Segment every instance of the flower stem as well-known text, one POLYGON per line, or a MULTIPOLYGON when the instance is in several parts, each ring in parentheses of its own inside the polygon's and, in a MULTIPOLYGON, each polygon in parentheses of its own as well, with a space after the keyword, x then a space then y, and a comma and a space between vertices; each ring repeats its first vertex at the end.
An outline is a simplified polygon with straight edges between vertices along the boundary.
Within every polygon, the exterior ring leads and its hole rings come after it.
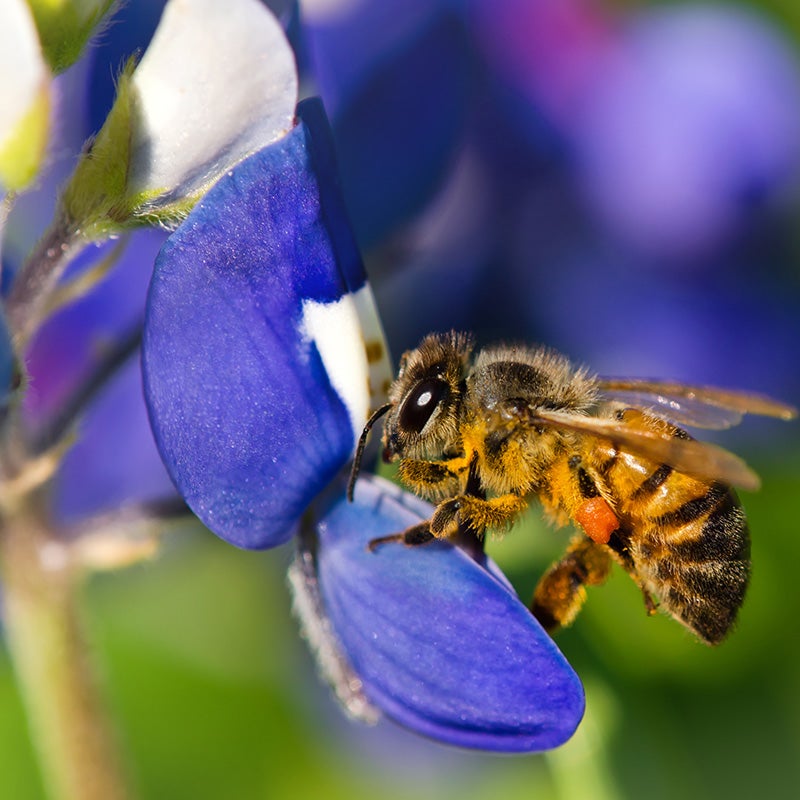
POLYGON ((116 736, 102 702, 94 663, 91 658, 79 603, 82 573, 71 563, 64 545, 50 536, 43 522, 32 510, 18 509, 10 516, 0 536, 0 558, 8 641, 49 797, 53 800, 121 800, 129 796, 116 749, 116 736))
POLYGON ((18 353, 23 352, 25 346, 39 326, 47 310, 51 295, 55 290, 59 280, 71 261, 88 243, 79 231, 62 218, 58 217, 35 247, 14 280, 6 305, 8 325, 18 353))

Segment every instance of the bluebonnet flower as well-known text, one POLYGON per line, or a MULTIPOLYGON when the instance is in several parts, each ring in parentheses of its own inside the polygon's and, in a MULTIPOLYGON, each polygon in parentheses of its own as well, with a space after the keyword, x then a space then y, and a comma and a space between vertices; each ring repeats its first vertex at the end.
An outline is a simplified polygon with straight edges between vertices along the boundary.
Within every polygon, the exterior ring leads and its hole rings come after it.
MULTIPOLYGON (((142 400, 136 360, 147 275, 160 234, 137 238, 125 254, 107 241, 149 224, 175 225, 218 178, 251 153, 282 136, 293 126, 297 89, 293 56, 278 22, 257 0, 243 0, 223 6, 207 0, 168 3, 152 44, 136 66, 130 61, 119 77, 117 97, 102 127, 81 155, 56 204, 53 222, 25 259, 19 255, 24 234, 4 256, 4 310, 8 319, 0 319, 0 396, 4 405, 2 419, 0 562, 3 578, 5 634, 21 676, 21 690, 29 696, 34 737, 41 745, 46 777, 55 796, 121 796, 117 766, 85 646, 76 596, 87 570, 121 566, 153 551, 151 537, 139 545, 138 536, 161 531, 163 514, 150 501, 167 498, 184 511, 157 459, 142 400), (228 115, 208 113, 225 105, 228 115)), ((24 96, 0 122, 0 177, 4 195, 0 218, 4 234, 18 230, 15 200, 42 168, 51 94, 60 103, 70 77, 53 78, 52 71, 68 67, 108 4, 82 4, 70 48, 42 52, 37 42, 59 29, 58 15, 32 26, 25 2, 13 7, 30 39, 15 38, 20 26, 2 31, 13 34, 9 54, 25 65, 23 42, 39 57, 23 75, 24 96)), ((52 199, 45 198, 36 212, 52 207, 52 199)), ((33 221, 39 213, 21 214, 22 222, 33 221)))
MULTIPOLYGON (((302 515, 348 461, 368 413, 368 386, 381 390, 382 342, 358 252, 337 193, 335 168, 324 114, 319 103, 307 101, 298 108, 299 123, 284 139, 250 157, 210 191, 159 253, 151 287, 143 348, 146 393, 157 443, 178 489, 201 520, 221 537, 245 548, 277 546, 295 534, 302 515), (370 352, 379 371, 370 376, 370 352)), ((323 502, 315 535, 306 527, 294 583, 302 595, 306 626, 348 708, 362 715, 372 705, 416 731, 459 745, 509 751, 540 750, 559 745, 571 735, 583 714, 583 693, 577 677, 546 634, 491 564, 477 563, 449 543, 415 553, 398 546, 373 555, 366 547, 370 539, 421 520, 431 509, 376 481, 364 478, 352 506, 344 500, 342 486, 323 502)))
MULTIPOLYGON (((203 0, 167 5, 155 39, 135 69, 127 69, 120 80, 120 92, 89 153, 80 160, 55 211, 56 220, 26 265, 22 256, 44 224, 57 185, 65 181, 64 160, 60 153, 37 191, 19 199, 5 233, 4 278, 16 275, 7 302, 18 353, 24 353, 27 376, 21 422, 30 432, 32 449, 42 453, 68 436, 82 414, 79 442, 54 464, 53 511, 59 522, 72 524, 90 515, 176 496, 155 450, 141 393, 137 358, 149 269, 166 233, 156 230, 137 233, 128 244, 104 245, 105 240, 152 221, 167 223, 179 216, 230 166, 290 128, 298 89, 293 57, 276 20, 256 2, 243 2, 215 24, 215 35, 239 44, 234 59, 222 51, 221 64, 200 46, 220 8, 203 0), (225 85, 225 71, 256 61, 257 67, 248 69, 246 85, 266 98, 263 107, 254 112, 246 94, 236 99, 225 89, 228 107, 242 107, 235 123, 223 116, 207 121, 209 93, 225 85), (66 256, 40 279, 31 267, 47 248, 66 256), (205 87, 201 103, 192 88, 199 80, 205 87), (186 137, 187 122, 202 133, 186 137), (269 59, 255 56, 268 45, 269 59), (122 414, 128 424, 117 424, 122 414)), ((54 81, 56 97, 77 97, 75 119, 67 117, 59 126, 59 148, 77 147, 95 126, 80 93, 86 90, 80 77, 67 73, 54 81)))
MULTIPOLYGON (((41 277, 30 272, 35 259, 18 268, 8 301, 18 349, 26 351, 31 387, 24 407, 37 453, 54 453, 52 513, 61 525, 80 522, 85 543, 89 516, 127 504, 163 499, 168 493, 163 470, 153 469, 153 449, 135 393, 135 361, 120 367, 138 346, 143 275, 135 266, 159 238, 138 239, 127 255, 105 245, 97 268, 76 254, 130 227, 152 221, 174 225, 225 171, 229 170, 163 247, 151 285, 144 339, 145 388, 157 444, 179 492, 209 528, 240 547, 273 547, 294 536, 303 513, 346 465, 374 394, 384 391, 389 377, 384 343, 359 254, 345 217, 324 114, 318 104, 304 105, 299 123, 292 128, 297 81, 290 54, 272 18, 248 0, 224 11, 207 0, 168 4, 152 42, 138 65, 124 68, 110 113, 65 188, 53 227, 39 250, 55 241, 66 256, 41 277), (209 60, 203 45, 210 29, 221 39, 236 35, 240 14, 247 14, 253 35, 241 41, 234 58, 209 60), (214 108, 219 87, 239 86, 238 97, 224 89, 228 113, 210 127, 188 87, 204 85, 204 101, 214 108), (242 84, 225 80, 226 70, 237 72, 266 47, 258 32, 270 40, 269 59, 242 84), (61 449, 80 411, 83 436, 61 461, 61 449), (111 272, 89 297, 67 304, 83 281, 94 283, 111 272), (92 344, 105 337, 112 344, 99 362, 92 344), (248 100, 260 92, 268 98, 262 106, 248 100), (67 306, 51 319, 53 302, 67 306), (110 470, 108 458, 125 452, 110 470)), ((358 685, 362 716, 378 707, 416 731, 465 746, 525 752, 553 747, 569 738, 583 714, 583 690, 574 672, 492 565, 444 544, 418 560, 402 549, 365 559, 366 537, 418 519, 425 506, 413 506, 396 491, 365 477, 353 507, 329 498, 312 545, 304 546, 294 573, 296 590, 321 612, 303 617, 309 635, 320 641, 319 629, 346 678, 336 689, 358 685), (359 589, 375 595, 371 604, 346 600, 360 574, 359 589), (419 636, 437 614, 442 620, 436 640, 419 636), (498 618, 507 622, 503 637, 496 634, 498 618), (313 546, 314 573, 305 572, 313 546)), ((440 160, 459 116, 453 113, 433 153, 440 160)))

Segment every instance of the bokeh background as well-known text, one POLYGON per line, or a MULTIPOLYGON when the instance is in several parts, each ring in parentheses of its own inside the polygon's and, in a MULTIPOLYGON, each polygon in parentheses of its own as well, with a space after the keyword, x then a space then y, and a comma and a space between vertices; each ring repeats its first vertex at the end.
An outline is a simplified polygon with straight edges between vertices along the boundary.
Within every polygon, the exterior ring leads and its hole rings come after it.
MULTIPOLYGON (((334 127, 345 191, 395 357, 429 331, 456 327, 474 330, 481 345, 499 338, 546 342, 604 374, 671 378, 758 390, 800 404, 800 254, 796 235, 800 194, 800 7, 792 0, 734 3, 549 0, 313 0, 276 5, 295 41, 306 94, 322 93, 334 127)), ((292 616, 284 574, 291 552, 239 552, 190 522, 170 534, 157 560, 92 580, 85 602, 96 652, 141 798, 486 798, 790 798, 800 783, 800 536, 800 425, 748 419, 740 428, 713 437, 745 456, 764 479, 760 493, 743 495, 753 535, 753 580, 736 630, 720 648, 708 649, 664 616, 647 618, 638 589, 618 570, 607 586, 591 590, 585 612, 557 641, 587 685, 587 717, 572 742, 547 755, 503 757, 459 751, 417 738, 386 721, 371 729, 347 721, 319 681, 292 616)), ((128 0, 77 73, 63 79, 65 97, 83 90, 78 117, 61 125, 63 139, 77 141, 100 125, 110 102, 114 71, 131 50, 144 46, 159 16, 160 2, 128 0)), ((43 797, 7 654, 0 647, 0 797, 23 800, 43 797)), ((522 526, 490 548, 524 598, 569 536, 542 525, 535 508, 522 526)), ((59 487, 65 505, 79 507, 90 482, 77 466, 79 481, 59 487)), ((70 161, 65 149, 53 156, 53 182, 70 161)), ((21 217, 31 222, 47 205, 32 202, 21 217)), ((163 480, 141 464, 142 482, 163 480)), ((112 291, 96 307, 113 308, 112 291)))

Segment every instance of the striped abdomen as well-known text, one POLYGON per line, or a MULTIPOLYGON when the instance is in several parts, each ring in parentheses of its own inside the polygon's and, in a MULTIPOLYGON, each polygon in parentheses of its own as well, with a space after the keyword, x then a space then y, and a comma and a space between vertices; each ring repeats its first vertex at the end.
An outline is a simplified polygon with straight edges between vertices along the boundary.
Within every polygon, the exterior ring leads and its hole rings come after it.
MULTIPOLYGON (((608 444, 604 460, 597 465, 608 491, 615 500, 615 510, 622 524, 609 543, 621 562, 643 589, 655 597, 663 608, 710 644, 720 643, 731 627, 744 598, 750 572, 750 544, 746 518, 735 492, 725 484, 705 481, 620 451, 608 444)), ((675 428, 675 435, 686 435, 675 428)))

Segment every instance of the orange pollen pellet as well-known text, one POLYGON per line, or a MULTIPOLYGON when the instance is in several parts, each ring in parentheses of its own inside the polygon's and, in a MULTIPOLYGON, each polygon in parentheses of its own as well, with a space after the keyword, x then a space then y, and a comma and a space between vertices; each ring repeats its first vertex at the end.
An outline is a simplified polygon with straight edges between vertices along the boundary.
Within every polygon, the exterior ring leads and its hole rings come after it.
POLYGON ((601 497, 594 497, 584 501, 579 507, 575 515, 575 520, 582 526, 586 533, 593 541, 603 544, 608 543, 611 535, 619 526, 619 520, 605 499, 601 497))

